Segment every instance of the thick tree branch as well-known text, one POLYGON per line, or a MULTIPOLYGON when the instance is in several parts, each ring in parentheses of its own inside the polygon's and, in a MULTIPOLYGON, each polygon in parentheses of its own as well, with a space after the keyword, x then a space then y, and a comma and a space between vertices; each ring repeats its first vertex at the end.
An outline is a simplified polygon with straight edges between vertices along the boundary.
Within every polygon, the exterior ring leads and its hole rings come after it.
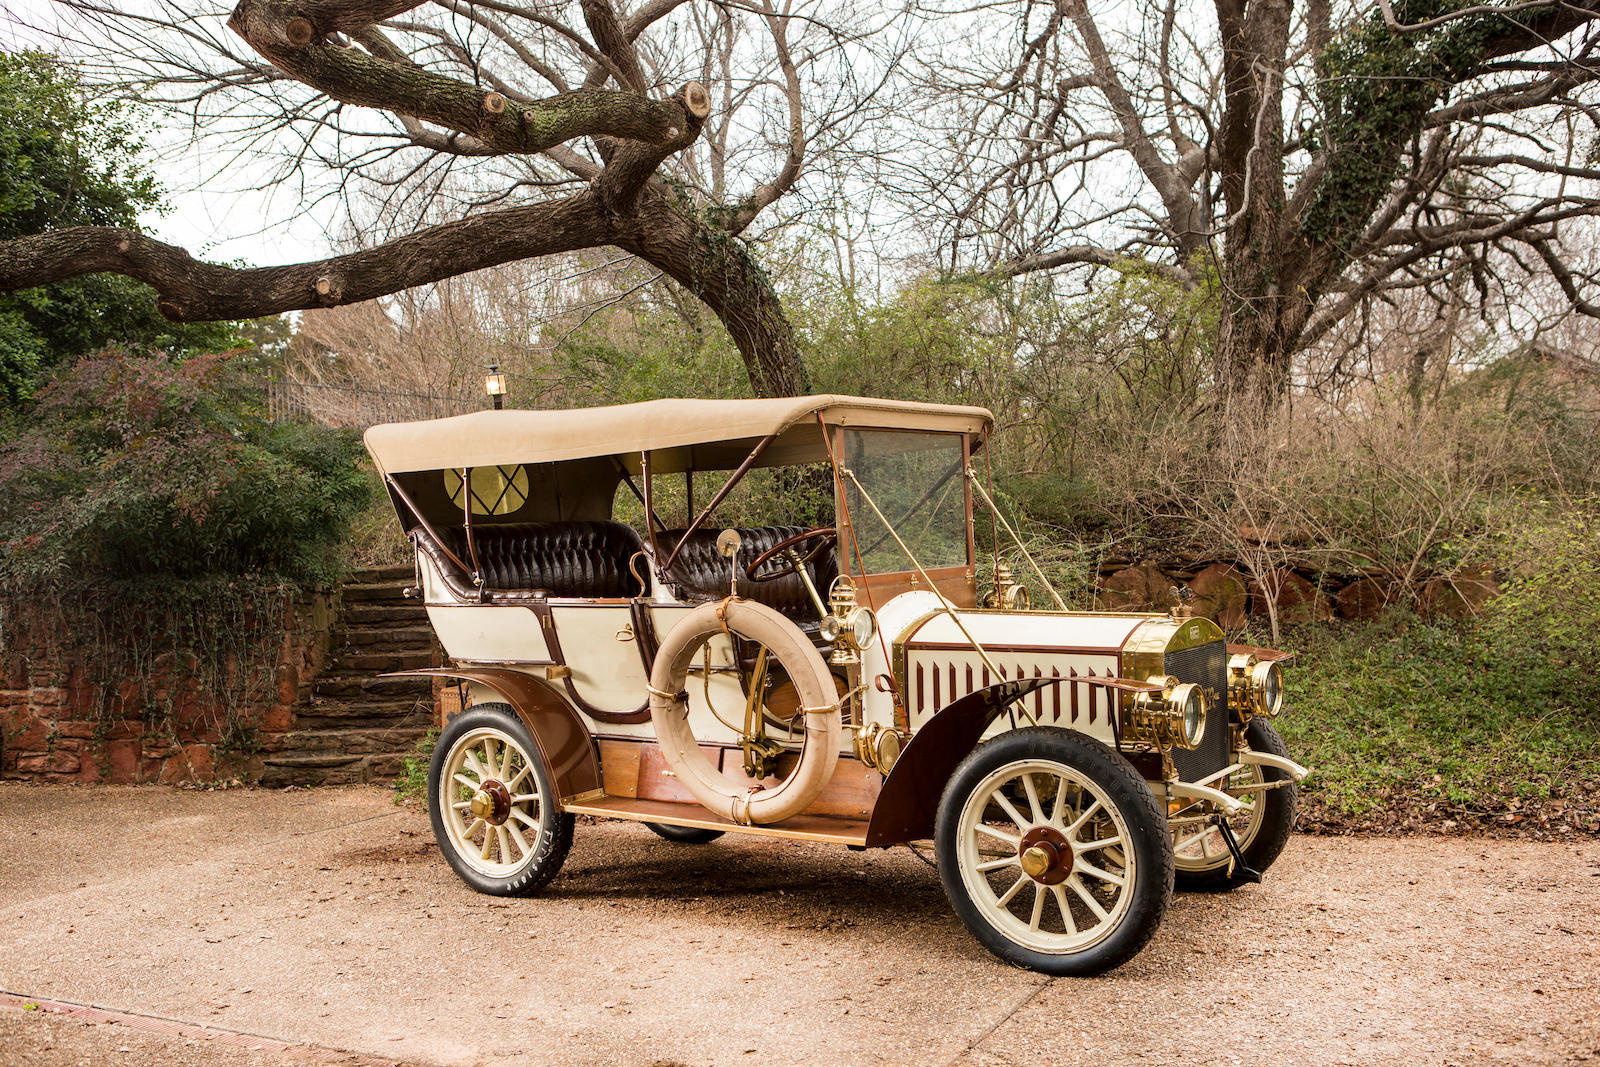
POLYGON ((384 61, 356 50, 323 43, 316 25, 298 13, 301 5, 277 0, 242 0, 229 20, 229 26, 261 55, 290 76, 345 103, 405 114, 471 137, 501 153, 535 153, 583 135, 601 134, 659 145, 670 144, 683 130, 682 112, 670 102, 651 100, 635 93, 583 90, 525 103, 510 102, 502 95, 412 66, 384 61))
POLYGON ((0 291, 13 291, 97 272, 117 273, 142 281, 158 290, 158 310, 172 321, 208 321, 257 317, 295 310, 349 304, 502 263, 607 244, 611 235, 609 218, 591 191, 536 205, 504 209, 430 227, 372 248, 319 261, 274 267, 236 268, 196 260, 184 250, 128 229, 113 227, 78 227, 25 236, 0 243, 0 291))

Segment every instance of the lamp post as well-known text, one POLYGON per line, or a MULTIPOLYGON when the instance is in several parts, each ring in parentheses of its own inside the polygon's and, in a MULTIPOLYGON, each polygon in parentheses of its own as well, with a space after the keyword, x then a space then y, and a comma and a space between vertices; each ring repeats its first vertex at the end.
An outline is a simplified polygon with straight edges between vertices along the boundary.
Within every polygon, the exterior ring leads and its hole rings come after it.
POLYGON ((491 397, 493 410, 501 410, 503 406, 503 398, 506 391, 505 375, 499 371, 498 363, 490 363, 489 372, 485 380, 486 393, 491 397))

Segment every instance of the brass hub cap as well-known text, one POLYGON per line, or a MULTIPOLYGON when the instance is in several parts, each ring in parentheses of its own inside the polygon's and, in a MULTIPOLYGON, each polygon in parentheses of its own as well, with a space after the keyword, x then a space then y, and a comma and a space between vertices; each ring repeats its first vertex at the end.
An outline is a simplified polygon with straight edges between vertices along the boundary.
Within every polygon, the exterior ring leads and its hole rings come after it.
POLYGON ((473 795, 470 802, 473 815, 484 820, 492 825, 502 825, 510 815, 511 806, 510 795, 504 784, 492 779, 485 782, 473 795))
POLYGON ((1065 835, 1051 826, 1036 826, 1023 835, 1018 846, 1019 863, 1024 873, 1035 881, 1045 885, 1056 885, 1064 882, 1071 873, 1074 862, 1073 850, 1065 835))

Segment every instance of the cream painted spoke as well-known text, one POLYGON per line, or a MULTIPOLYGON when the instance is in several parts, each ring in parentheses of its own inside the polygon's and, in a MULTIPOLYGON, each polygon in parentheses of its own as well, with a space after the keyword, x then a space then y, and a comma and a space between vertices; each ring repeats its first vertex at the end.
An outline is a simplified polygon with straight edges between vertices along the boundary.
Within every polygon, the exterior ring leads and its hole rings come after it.
POLYGON ((1119 887, 1125 884, 1125 878, 1081 861, 1076 866, 1076 870, 1119 887))
POLYGON ((1014 854, 1000 858, 980 863, 976 866, 978 871, 985 872, 996 870, 1009 866, 1017 866, 1019 862, 1019 857, 1014 854))
POLYGON ((1068 878, 1065 884, 1070 885, 1076 894, 1096 917, 1102 922, 1107 919, 1108 914, 1075 874, 1068 878))
POLYGON ((469 840, 476 831, 481 827, 486 825, 485 820, 476 817, 473 821, 461 835, 463 840, 469 840))
POLYGON ((469 810, 471 807, 471 800, 463 800, 452 803, 451 807, 457 810, 469 810))
POLYGON ((1037 788, 1031 773, 1024 773, 1021 777, 1025 794, 1029 803, 1032 814, 1032 824, 1037 825, 1045 822, 1045 816, 1038 795, 1037 788))
POLYGON ((1068 935, 1076 935, 1078 931, 1075 921, 1072 915, 1068 899, 1062 886, 1060 884, 1050 887, 1063 920, 1068 935))
POLYGON ((1095 851, 1119 844, 1123 840, 1119 837, 1111 837, 1085 843, 1072 842, 1072 847, 1075 853, 1082 853, 1095 851))
POLYGON ((513 862, 511 855, 510 836, 505 825, 503 824, 496 827, 496 836, 501 864, 513 862))
POLYGON ((998 898, 998 903, 1001 908, 1006 907, 1024 885, 1032 881, 1026 874, 1021 874, 1013 885, 1003 895, 998 898))
POLYGON ((481 778, 479 781, 473 781, 461 773, 458 772, 452 775, 452 780, 457 782, 466 788, 476 792, 480 787, 481 778))
POLYGON ((486 826, 485 833, 479 859, 488 863, 494 839, 493 827, 486 826))
POLYGON ((531 849, 527 840, 513 822, 509 821, 503 825, 511 840, 517 847, 519 860, 529 854, 531 849))
POLYGON ((539 823, 537 819, 519 809, 513 809, 509 817, 521 822, 536 833, 539 831, 539 823))
POLYGON ((532 802, 536 802, 540 799, 538 793, 513 794, 510 799, 513 804, 532 802))
POLYGON ((1034 886, 1034 900, 1029 925, 1030 930, 1038 931, 1043 915, 1044 903, 1046 894, 1044 885, 1036 882, 1034 886))
POLYGON ((1097 799, 1078 816, 1070 826, 1066 828, 1066 833, 1069 838, 1075 838, 1079 829, 1102 807, 1101 802, 1097 799))
POLYGON ((974 826, 974 832, 983 833, 1005 842, 1014 847, 1020 845, 1020 835, 1012 834, 991 826, 985 823, 979 823, 974 826))
POLYGON ((532 769, 531 765, 524 764, 521 770, 517 773, 515 777, 504 781, 508 790, 514 790, 526 778, 531 774, 532 769))
POLYGON ((1049 822, 1058 827, 1062 827, 1066 806, 1067 782, 1057 777, 1057 790, 1052 814, 1049 822))
POLYGON ((999 805, 1016 826, 1020 829, 1031 825, 1030 821, 1019 812, 1016 808, 1002 793, 1001 789, 997 788, 991 793, 991 800, 999 805))
POLYGON ((475 752, 469 749, 464 754, 466 768, 476 775, 480 783, 488 780, 491 776, 486 773, 475 752))

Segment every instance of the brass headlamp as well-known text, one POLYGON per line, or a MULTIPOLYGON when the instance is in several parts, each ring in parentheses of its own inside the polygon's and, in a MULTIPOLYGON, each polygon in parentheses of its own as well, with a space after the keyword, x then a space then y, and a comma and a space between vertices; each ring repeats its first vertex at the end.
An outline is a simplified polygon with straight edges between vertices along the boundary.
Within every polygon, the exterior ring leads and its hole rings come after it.
POLYGON ((840 575, 829 589, 829 614, 821 620, 820 632, 824 640, 835 645, 829 664, 836 666, 852 666, 860 662, 860 652, 868 646, 877 632, 876 618, 871 608, 857 606, 855 586, 848 577, 840 575))
POLYGON ((1228 668, 1229 706, 1243 719, 1257 716, 1268 718, 1276 716, 1282 707, 1284 691, 1281 668, 1277 662, 1259 659, 1254 653, 1239 653, 1230 657, 1228 668))
POLYGON ((1031 606, 1031 597, 1026 587, 1016 582, 1013 574, 1007 563, 997 561, 994 572, 994 589, 985 596, 983 606, 989 609, 1025 611, 1031 606))
POLYGON ((1150 684, 1160 686, 1160 691, 1138 692, 1126 705, 1129 709, 1123 725, 1124 739, 1151 744, 1160 748, 1174 747, 1188 749, 1197 747, 1204 735, 1209 699, 1203 687, 1195 683, 1184 683, 1172 676, 1156 675, 1147 679, 1150 684))

